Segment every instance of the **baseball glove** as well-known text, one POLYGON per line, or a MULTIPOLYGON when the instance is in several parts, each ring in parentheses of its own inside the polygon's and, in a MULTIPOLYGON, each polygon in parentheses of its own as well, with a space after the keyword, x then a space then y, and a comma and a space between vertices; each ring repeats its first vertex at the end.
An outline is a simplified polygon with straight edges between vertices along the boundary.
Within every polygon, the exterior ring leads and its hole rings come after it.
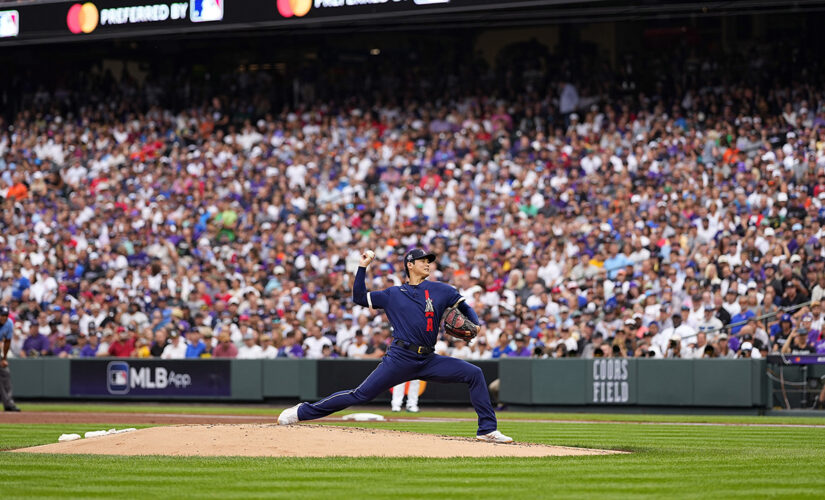
POLYGON ((472 340, 479 333, 479 326, 470 321, 464 314, 459 311, 457 305, 447 309, 444 316, 444 328, 447 333, 455 337, 468 341, 472 340))

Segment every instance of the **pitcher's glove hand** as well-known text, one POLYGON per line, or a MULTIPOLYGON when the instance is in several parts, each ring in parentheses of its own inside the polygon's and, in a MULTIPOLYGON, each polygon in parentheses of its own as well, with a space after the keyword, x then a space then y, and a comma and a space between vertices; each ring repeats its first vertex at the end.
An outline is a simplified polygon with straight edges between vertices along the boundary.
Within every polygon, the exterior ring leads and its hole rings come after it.
POLYGON ((456 306, 447 309, 444 318, 444 328, 447 333, 455 337, 469 342, 471 340, 475 338, 479 331, 479 326, 471 322, 464 314, 460 312, 456 306))

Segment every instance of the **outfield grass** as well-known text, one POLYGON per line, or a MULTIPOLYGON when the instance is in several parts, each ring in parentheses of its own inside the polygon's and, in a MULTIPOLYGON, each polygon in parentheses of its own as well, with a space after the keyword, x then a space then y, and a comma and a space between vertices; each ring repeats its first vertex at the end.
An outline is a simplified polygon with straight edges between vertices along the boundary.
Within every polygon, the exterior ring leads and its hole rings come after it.
MULTIPOLYGON (((770 497, 821 498, 825 489, 825 428, 631 425, 619 422, 589 423, 536 423, 515 421, 502 423, 501 430, 521 441, 558 445, 629 450, 631 455, 518 459, 244 458, 112 457, 20 454, 0 453, 0 489, 4 498, 67 497, 130 498, 362 498, 595 498, 599 497, 694 498, 770 497)), ((127 425, 8 425, 0 425, 0 449, 54 442, 59 434, 127 425)), ((439 423, 415 422, 350 424, 352 425, 453 435, 473 436, 476 426, 471 422, 439 423)), ((555 418, 559 414, 507 413, 506 417, 555 418)), ((472 412, 443 412, 454 416, 473 417, 472 412)), ((169 407, 142 407, 144 411, 169 411, 169 407)), ((741 417, 730 418, 712 417, 716 421, 741 421, 741 417)), ((689 417, 667 416, 667 420, 688 421, 689 417)), ((584 419, 609 418, 605 415, 584 415, 584 419)), ((189 406, 184 413, 207 408, 189 406)), ((227 413, 228 408, 216 407, 217 413, 227 413)))
MULTIPOLYGON (((92 431, 108 430, 113 428, 118 429, 151 427, 144 424, 131 425, 127 424, 108 425, 96 424, 30 424, 26 425, 16 424, 0 424, 0 450, 16 449, 44 444, 55 443, 61 434, 70 434, 75 433, 83 436, 85 432, 92 431)), ((2 454, 0 458, 0 486, 2 482, 3 472, 2 465, 12 454, 2 454)))

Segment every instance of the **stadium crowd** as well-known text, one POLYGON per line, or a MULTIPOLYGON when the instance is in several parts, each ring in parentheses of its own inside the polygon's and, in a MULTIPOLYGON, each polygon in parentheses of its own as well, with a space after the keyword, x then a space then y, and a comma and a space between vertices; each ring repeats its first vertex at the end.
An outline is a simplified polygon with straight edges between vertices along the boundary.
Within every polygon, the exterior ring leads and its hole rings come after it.
POLYGON ((160 76, 141 82, 100 73, 47 87, 18 82, 22 110, 0 130, 0 179, 4 205, 0 243, 0 302, 9 306, 15 325, 12 355, 75 357, 118 356, 176 358, 381 357, 392 334, 381 313, 352 304, 351 285, 361 251, 372 248, 378 256, 368 272, 368 287, 379 289, 403 282, 402 256, 410 247, 423 246, 439 255, 432 278, 456 285, 482 319, 482 334, 470 345, 443 335, 436 348, 440 353, 470 359, 504 357, 759 357, 774 352, 825 352, 822 299, 825 294, 825 102, 815 57, 806 63, 809 70, 783 81, 784 66, 799 62, 756 51, 742 58, 685 54, 665 58, 625 59, 614 70, 602 63, 556 61, 549 55, 515 61, 496 71, 471 63, 440 68, 325 74, 301 80, 294 105, 275 110, 271 75, 262 71, 221 75, 207 82, 160 76))

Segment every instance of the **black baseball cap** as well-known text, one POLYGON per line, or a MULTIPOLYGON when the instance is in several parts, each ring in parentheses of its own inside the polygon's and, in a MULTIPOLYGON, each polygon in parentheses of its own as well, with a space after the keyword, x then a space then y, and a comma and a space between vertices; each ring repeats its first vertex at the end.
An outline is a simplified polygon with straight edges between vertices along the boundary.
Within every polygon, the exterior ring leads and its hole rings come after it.
POLYGON ((405 258, 405 264, 416 260, 423 259, 427 259, 430 263, 436 260, 436 255, 430 252, 426 252, 419 248, 415 248, 406 253, 405 258))
POLYGON ((422 259, 426 259, 430 262, 433 262, 436 258, 435 254, 426 252, 419 248, 414 248, 406 253, 404 260, 404 270, 406 275, 409 276, 409 271, 407 267, 407 263, 411 263, 417 260, 422 259))
POLYGON ((9 309, 7 306, 3 305, 1 306, 0 307, 0 316, 8 316, 9 314, 9 309))

